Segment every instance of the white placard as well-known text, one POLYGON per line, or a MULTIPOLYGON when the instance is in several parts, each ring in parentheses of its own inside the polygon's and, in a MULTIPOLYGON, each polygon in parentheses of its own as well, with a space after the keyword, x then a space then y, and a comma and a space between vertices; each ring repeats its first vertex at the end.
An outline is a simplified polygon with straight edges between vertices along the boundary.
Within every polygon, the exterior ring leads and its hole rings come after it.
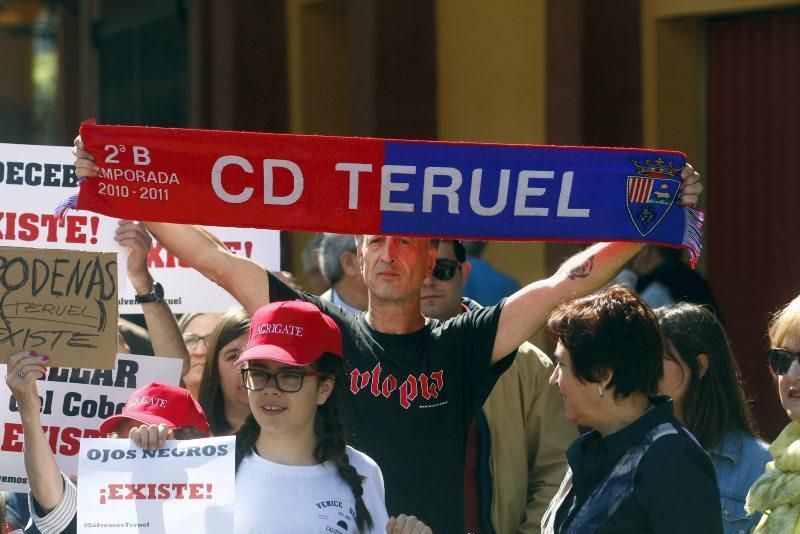
MULTIPOLYGON (((65 147, 7 144, 0 144, 0 246, 6 246, 119 252, 119 313, 141 313, 141 307, 134 303, 134 291, 126 276, 126 255, 113 239, 118 219, 83 211, 70 211, 63 224, 58 224, 53 214, 57 205, 77 191, 71 148, 65 147)), ((155 241, 147 261, 153 278, 164 286, 166 299, 175 313, 198 312, 224 312, 237 303, 229 294, 194 270, 182 265, 155 241)), ((215 227, 207 227, 235 253, 246 255, 270 270, 278 270, 280 265, 279 231, 215 227)))
MULTIPOLYGON (((121 411, 131 393, 153 381, 178 386, 182 361, 175 358, 117 354, 117 369, 105 370, 57 368, 50 368, 46 380, 37 382, 39 394, 42 399, 42 425, 60 468, 66 475, 76 475, 78 468, 78 455, 81 438, 100 438, 99 427, 104 419, 121 411)), ((15 401, 8 387, 3 385, 0 392, 0 490, 26 492, 28 487, 23 457, 24 437, 20 418, 15 401)), ((0 364, 0 376, 6 376, 6 364, 0 364)))
POLYGON ((227 436, 184 441, 168 440, 162 449, 151 451, 140 450, 127 439, 85 439, 80 452, 78 495, 78 533, 93 534, 100 532, 150 534, 185 532, 196 534, 231 532, 233 527, 235 492, 234 470, 235 437, 227 436))

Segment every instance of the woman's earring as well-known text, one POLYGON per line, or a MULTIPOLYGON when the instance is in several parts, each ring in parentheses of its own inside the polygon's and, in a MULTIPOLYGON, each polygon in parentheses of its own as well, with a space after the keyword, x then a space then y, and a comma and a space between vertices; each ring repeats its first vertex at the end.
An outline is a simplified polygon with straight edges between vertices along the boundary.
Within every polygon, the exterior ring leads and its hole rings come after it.
POLYGON ((602 385, 598 385, 598 393, 600 397, 603 397, 604 395, 604 389, 602 385))

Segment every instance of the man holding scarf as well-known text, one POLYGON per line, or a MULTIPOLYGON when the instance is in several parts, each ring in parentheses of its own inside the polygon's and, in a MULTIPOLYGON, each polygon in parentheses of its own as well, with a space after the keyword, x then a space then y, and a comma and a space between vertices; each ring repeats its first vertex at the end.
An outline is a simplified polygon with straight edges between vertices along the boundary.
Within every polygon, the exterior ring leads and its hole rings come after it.
MULTIPOLYGON (((642 247, 633 243, 599 243, 572 257, 550 278, 530 284, 497 305, 466 313, 442 323, 421 315, 420 294, 423 282, 435 267, 438 239, 363 234, 357 238, 357 257, 369 294, 368 312, 356 315, 289 287, 250 259, 231 253, 220 240, 199 226, 144 222, 148 228, 167 250, 230 292, 250 313, 269 302, 300 298, 313 303, 339 323, 343 336, 349 394, 344 401, 349 442, 375 459, 384 471, 388 513, 395 514, 402 510, 414 512, 437 533, 463 532, 463 471, 468 428, 500 375, 512 362, 518 347, 544 324, 550 312, 561 302, 589 294, 607 283, 642 247)), ((682 168, 680 203, 694 205, 702 189, 698 175, 688 164, 682 168)), ((96 176, 99 169, 79 138, 75 140, 76 172, 80 177, 96 176)))

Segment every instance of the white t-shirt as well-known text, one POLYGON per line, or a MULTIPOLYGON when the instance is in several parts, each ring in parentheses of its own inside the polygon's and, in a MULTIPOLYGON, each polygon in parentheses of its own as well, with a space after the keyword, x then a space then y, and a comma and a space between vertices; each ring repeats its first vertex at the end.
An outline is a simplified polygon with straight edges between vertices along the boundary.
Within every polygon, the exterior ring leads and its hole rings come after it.
MULTIPOLYGON (((350 487, 340 478, 334 465, 330 462, 312 466, 293 466, 278 464, 264 459, 254 453, 244 458, 236 474, 235 534, 298 533, 308 533, 353 534, 357 532, 355 517, 355 501, 350 487)), ((363 499, 373 521, 373 528, 367 532, 384 533, 388 516, 385 505, 384 484, 380 468, 370 457, 348 446, 347 453, 351 464, 361 476, 365 477, 363 484, 363 499)))

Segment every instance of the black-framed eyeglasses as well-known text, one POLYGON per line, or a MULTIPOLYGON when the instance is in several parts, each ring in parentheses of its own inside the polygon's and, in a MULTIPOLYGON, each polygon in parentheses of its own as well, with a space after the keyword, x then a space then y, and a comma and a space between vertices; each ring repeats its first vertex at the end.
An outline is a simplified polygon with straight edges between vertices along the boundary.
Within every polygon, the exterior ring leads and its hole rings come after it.
POLYGON ((445 259, 437 259, 432 273, 435 278, 442 281, 447 281, 453 278, 459 266, 459 262, 455 260, 445 259))
POLYGON ((274 379, 275 384, 278 390, 287 393, 293 393, 299 391, 303 385, 304 376, 322 376, 326 374, 319 371, 289 370, 282 370, 275 373, 270 373, 262 369, 250 368, 241 369, 243 383, 246 389, 253 391, 260 391, 265 389, 270 379, 274 379))
POLYGON ((207 340, 211 334, 209 334, 202 336, 192 333, 183 334, 183 339, 186 346, 189 351, 194 350, 199 344, 201 342, 208 347, 207 340))
POLYGON ((769 365, 772 372, 778 375, 786 375, 791 367, 792 363, 796 360, 800 362, 800 352, 793 352, 783 348, 772 348, 767 351, 769 365))

